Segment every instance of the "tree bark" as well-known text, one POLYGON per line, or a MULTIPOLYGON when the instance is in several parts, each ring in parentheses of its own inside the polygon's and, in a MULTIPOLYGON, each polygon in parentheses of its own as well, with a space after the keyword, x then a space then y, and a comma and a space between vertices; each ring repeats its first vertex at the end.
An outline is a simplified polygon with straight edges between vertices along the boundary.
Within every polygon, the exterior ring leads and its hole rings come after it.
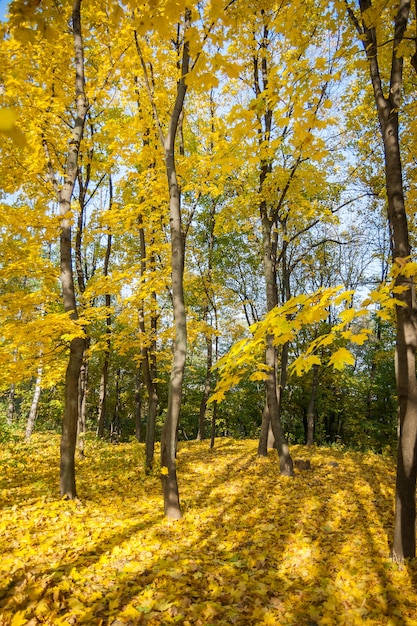
POLYGON ((182 518, 176 468, 176 446, 178 425, 180 412, 187 343, 186 315, 183 283, 185 248, 185 236, 183 232, 181 220, 181 197, 176 168, 176 156, 175 143, 187 89, 186 78, 190 66, 189 47, 186 32, 191 27, 191 10, 185 9, 183 41, 178 38, 175 44, 178 52, 180 76, 177 85, 177 91, 172 113, 169 120, 166 138, 164 135, 146 65, 135 34, 136 47, 139 55, 144 73, 145 81, 165 156, 165 163, 169 193, 169 212, 172 265, 171 269, 172 279, 172 294, 175 334, 173 359, 169 387, 167 413, 161 437, 161 476, 165 513, 168 518, 177 519, 182 518))
MULTIPOLYGON (((210 449, 214 448, 216 432, 217 410, 217 404, 216 400, 213 404, 211 424, 210 449)), ((215 361, 217 362, 219 358, 219 338, 216 332, 215 341, 215 361)), ((217 310, 214 306, 214 312, 216 323, 215 327, 218 331, 217 314, 217 310)), ((217 381, 217 369, 215 372, 215 377, 214 386, 217 381)))
MULTIPOLYGON (((155 441, 156 419, 159 402, 156 380, 157 375, 156 350, 157 314, 156 316, 157 300, 156 292, 152 291, 150 299, 152 303, 150 317, 151 317, 149 333, 146 333, 144 300, 141 303, 139 313, 139 326, 144 342, 141 352, 141 369, 148 396, 148 405, 146 427, 145 452, 145 472, 149 474, 152 470, 154 458, 155 441), (148 344, 147 335, 150 336, 148 344)), ((141 261, 141 273, 143 284, 146 280, 147 260, 147 254, 144 228, 140 220, 139 230, 141 261)), ((154 254, 150 254, 150 266, 153 268, 155 264, 154 254)))
POLYGON ((34 392, 25 432, 25 441, 29 441, 33 433, 35 423, 38 411, 39 402, 41 394, 41 387, 43 372, 43 366, 42 364, 38 366, 37 374, 34 392))
POLYGON ((315 419, 315 409, 317 392, 318 384, 318 378, 319 366, 315 363, 312 368, 312 383, 308 407, 307 410, 307 429, 306 444, 310 447, 314 445, 315 419))
POLYGON ((209 398, 211 389, 211 384, 212 372, 211 372, 213 361, 213 349, 212 338, 211 336, 206 339, 207 347, 207 357, 206 374, 203 393, 200 405, 199 414, 199 424, 198 429, 197 440, 205 440, 205 421, 208 398, 209 398))
POLYGON ((15 407, 14 403, 15 399, 15 385, 12 383, 10 386, 8 396, 8 402, 7 407, 6 420, 8 425, 12 425, 14 417, 15 407))
MULTIPOLYGON (((173 519, 178 519, 182 518, 176 468, 176 446, 178 425, 180 412, 187 343, 186 314, 185 307, 183 277, 184 272, 185 240, 181 223, 181 207, 180 190, 177 178, 175 151, 175 139, 187 89, 185 78, 189 70, 189 44, 185 40, 182 51, 181 76, 177 86, 177 95, 164 144, 165 159, 170 201, 170 223, 172 266, 172 292, 175 334, 173 360, 170 379, 167 414, 164 425, 161 440, 161 467, 167 469, 167 473, 162 472, 161 476, 164 500, 164 510, 167 517, 173 519)), ((187 9, 185 15, 184 31, 188 30, 191 24, 191 12, 187 9)))
POLYGON ((142 408, 142 396, 141 391, 142 387, 141 368, 137 367, 135 375, 135 436, 137 441, 141 443, 141 430, 142 408))
MULTIPOLYGON (((271 426, 280 462, 280 471, 282 475, 293 475, 293 465, 289 450, 282 427, 280 414, 281 404, 282 386, 280 386, 277 394, 277 365, 276 351, 271 334, 267 339, 265 362, 268 367, 266 386, 266 402, 271 426)), ((267 312, 271 311, 278 303, 278 297, 276 267, 276 251, 277 243, 273 228, 277 219, 279 207, 282 202, 288 188, 287 185, 275 207, 271 212, 265 199, 261 200, 259 206, 262 229, 263 257, 263 264, 265 280, 267 312)), ((262 93, 268 89, 268 62, 266 53, 269 43, 269 35, 268 26, 264 24, 260 47, 262 54, 253 58, 254 86, 256 96, 260 97, 262 93)), ((273 112, 269 105, 262 116, 258 113, 258 133, 260 146, 271 139, 273 112)), ((260 163, 259 180, 259 192, 262 194, 268 176, 272 171, 272 162, 262 159, 260 163)), ((264 447, 266 423, 261 431, 263 438, 259 441, 258 452, 262 455, 266 454, 264 447)), ((281 379, 286 376, 281 367, 280 375, 281 379)), ((263 420, 266 420, 266 414, 264 410, 263 420)))
POLYGON ((79 395, 78 399, 79 403, 77 431, 77 441, 76 445, 78 452, 79 458, 84 458, 85 454, 86 415, 87 407, 87 395, 88 377, 89 363, 87 353, 90 342, 86 338, 82 363, 79 376, 79 395))
MULTIPOLYGON (((406 287, 405 291, 396 294, 402 305, 396 307, 396 380, 399 404, 398 452, 397 463, 394 536, 392 554, 394 561, 400 562, 407 558, 414 558, 416 554, 416 489, 417 467, 417 400, 416 355, 417 344, 415 288, 411 279, 400 273, 396 279, 396 286, 406 287)), ((379 120, 384 150, 386 187, 388 199, 388 218, 392 235, 393 262, 401 269, 410 256, 409 231, 404 196, 399 130, 399 116, 403 84, 403 57, 398 55, 398 47, 403 40, 410 12, 410 0, 400 0, 395 21, 389 83, 385 97, 380 70, 376 28, 363 18, 364 13, 372 6, 371 0, 359 0, 362 19, 361 24, 351 10, 349 15, 360 35, 369 64, 370 78, 379 120)))
POLYGON ((267 457, 268 451, 268 446, 270 426, 271 422, 270 421, 269 411, 267 401, 265 404, 262 415, 262 419, 260 435, 258 445, 257 455, 263 457, 267 457))
MULTIPOLYGON (((59 212, 61 219, 60 254, 61 280, 64 310, 71 314, 72 319, 78 319, 72 264, 71 224, 70 220, 71 200, 77 175, 79 151, 88 107, 84 89, 84 64, 83 45, 81 31, 81 0, 73 0, 72 25, 74 42, 75 64, 76 104, 75 120, 71 139, 69 143, 65 169, 64 183, 58 194, 59 212)), ((75 454, 78 414, 78 383, 85 346, 85 338, 76 336, 70 343, 70 353, 65 378, 65 401, 60 449, 60 487, 61 497, 76 498, 75 467, 75 454)))

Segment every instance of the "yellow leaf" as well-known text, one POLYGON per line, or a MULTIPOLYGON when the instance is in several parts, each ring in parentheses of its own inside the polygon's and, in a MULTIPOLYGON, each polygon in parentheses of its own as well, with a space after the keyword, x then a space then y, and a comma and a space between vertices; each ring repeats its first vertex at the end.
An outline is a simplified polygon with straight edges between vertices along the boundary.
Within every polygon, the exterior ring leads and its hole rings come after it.
POLYGON ((0 131, 10 131, 13 127, 16 120, 16 114, 12 109, 8 108, 0 108, 0 131))
POLYGON ((24 609, 23 611, 19 611, 15 613, 10 623, 11 626, 20 626, 27 623, 28 620, 24 617, 26 612, 24 609))
POLYGON ((341 371, 346 365, 354 365, 355 359, 352 353, 347 349, 342 347, 337 350, 332 356, 329 360, 329 365, 333 365, 334 369, 341 371))

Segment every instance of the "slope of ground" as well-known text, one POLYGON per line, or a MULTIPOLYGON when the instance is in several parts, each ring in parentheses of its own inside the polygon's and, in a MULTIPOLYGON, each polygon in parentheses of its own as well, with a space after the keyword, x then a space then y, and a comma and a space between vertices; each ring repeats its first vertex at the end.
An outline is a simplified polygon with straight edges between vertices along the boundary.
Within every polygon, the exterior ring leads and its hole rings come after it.
POLYGON ((98 626, 130 624, 200 626, 206 625, 339 626, 417 626, 417 565, 409 562, 402 570, 388 560, 393 517, 394 465, 391 459, 336 450, 292 448, 293 456, 311 460, 312 470, 298 472, 294 479, 280 477, 276 454, 270 451, 268 459, 256 458, 257 442, 219 439, 211 452, 206 441, 180 443, 178 465, 184 519, 171 523, 163 518, 159 475, 145 476, 143 468, 143 446, 134 442, 126 444, 87 443, 85 460, 77 463, 79 501, 66 501, 58 499, 59 441, 56 435, 37 435, 29 445, 19 442, 3 446, 1 452, 0 589, 0 626, 89 624, 98 626))

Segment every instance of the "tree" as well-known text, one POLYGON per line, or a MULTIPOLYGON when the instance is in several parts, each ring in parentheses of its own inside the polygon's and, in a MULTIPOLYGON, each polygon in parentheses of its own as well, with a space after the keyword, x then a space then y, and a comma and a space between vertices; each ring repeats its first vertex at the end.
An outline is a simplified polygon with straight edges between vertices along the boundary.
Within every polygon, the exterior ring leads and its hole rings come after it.
POLYGON ((402 171, 399 122, 403 84, 404 41, 410 13, 410 0, 401 0, 393 6, 388 6, 386 10, 377 3, 370 0, 359 0, 360 18, 348 4, 348 13, 362 41, 368 63, 369 75, 378 116, 384 153, 388 220, 390 225, 392 241, 392 258, 396 274, 394 290, 398 301, 396 308, 396 378, 399 406, 399 429, 396 486, 394 539, 392 550, 393 559, 400 562, 405 558, 414 558, 416 553, 416 529, 417 427, 417 389, 416 366, 417 333, 416 302, 415 288, 412 279, 403 269, 410 257, 411 250, 402 171), (387 56, 380 43, 389 43, 391 50, 391 59, 387 56), (390 30, 383 27, 387 24, 392 24, 390 30))
POLYGON ((137 39, 136 40, 138 53, 141 59, 147 90, 154 112, 164 153, 169 196, 169 206, 171 249, 171 281, 175 335, 173 357, 169 389, 167 414, 165 419, 161 441, 161 465, 163 469, 161 476, 163 490, 165 515, 173 519, 180 519, 182 515, 180 505, 176 465, 176 449, 177 433, 180 411, 187 342, 186 317, 183 282, 185 255, 185 240, 182 228, 181 209, 181 193, 177 175, 176 156, 176 138, 187 89, 186 79, 190 68, 189 43, 187 30, 191 27, 191 10, 185 9, 182 42, 180 41, 180 28, 175 43, 178 56, 179 78, 177 82, 176 94, 166 133, 164 133, 156 105, 147 67, 137 39))
MULTIPOLYGON (((60 250, 61 254, 61 280, 64 309, 70 315, 73 320, 77 320, 78 314, 72 265, 72 252, 71 225, 69 217, 71 206, 71 201, 78 170, 78 158, 88 106, 85 90, 84 67, 84 53, 81 29, 81 0, 74 0, 72 15, 72 25, 74 41, 75 81, 76 88, 75 99, 76 106, 74 123, 66 160, 64 184, 58 193, 59 211, 61 218, 60 250)), ((61 496, 76 498, 75 467, 75 452, 79 406, 79 379, 85 348, 85 336, 76 336, 70 342, 70 353, 65 378, 65 401, 60 452, 61 456, 60 465, 60 486, 61 496)))

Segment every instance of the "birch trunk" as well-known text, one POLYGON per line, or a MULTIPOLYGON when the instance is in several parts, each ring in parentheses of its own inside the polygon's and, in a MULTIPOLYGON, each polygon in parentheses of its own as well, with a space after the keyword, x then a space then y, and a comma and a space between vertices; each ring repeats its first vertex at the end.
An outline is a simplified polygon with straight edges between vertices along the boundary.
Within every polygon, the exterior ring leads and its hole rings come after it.
POLYGON ((37 415, 38 411, 39 402, 41 394, 41 388, 43 372, 43 365, 38 366, 37 374, 34 392, 25 432, 25 441, 29 441, 30 437, 32 436, 37 415))

